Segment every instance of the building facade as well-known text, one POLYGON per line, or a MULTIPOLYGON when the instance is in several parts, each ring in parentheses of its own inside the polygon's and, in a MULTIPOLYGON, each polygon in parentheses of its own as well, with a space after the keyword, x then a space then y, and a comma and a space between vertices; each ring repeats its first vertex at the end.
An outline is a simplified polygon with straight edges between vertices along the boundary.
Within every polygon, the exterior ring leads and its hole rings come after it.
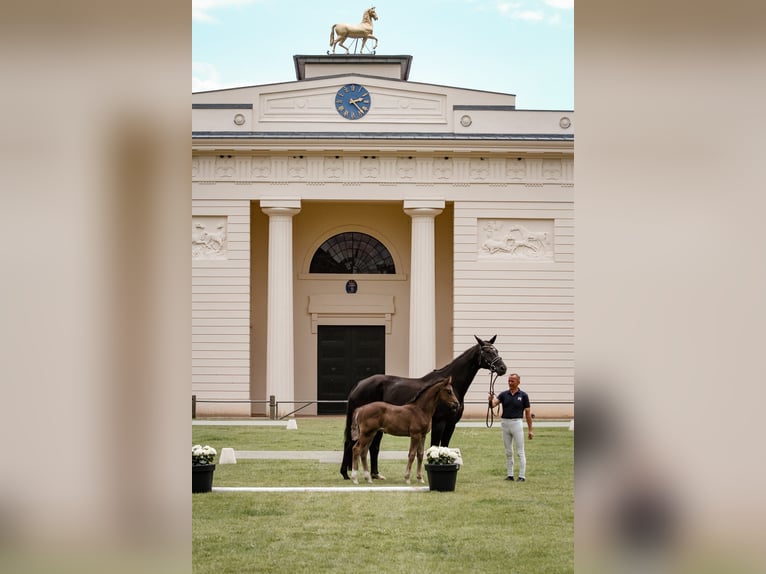
MULTIPOLYGON (((412 56, 356 55, 294 56, 296 81, 192 94, 192 251, 193 393, 198 416, 246 416, 337 413, 353 383, 377 371, 418 377, 447 363, 481 339, 497 336, 495 344, 511 372, 519 372, 537 416, 572 416, 574 393, 574 112, 517 110, 514 95, 408 81, 412 56)), ((466 397, 466 416, 484 416, 490 374, 480 370, 466 397)))

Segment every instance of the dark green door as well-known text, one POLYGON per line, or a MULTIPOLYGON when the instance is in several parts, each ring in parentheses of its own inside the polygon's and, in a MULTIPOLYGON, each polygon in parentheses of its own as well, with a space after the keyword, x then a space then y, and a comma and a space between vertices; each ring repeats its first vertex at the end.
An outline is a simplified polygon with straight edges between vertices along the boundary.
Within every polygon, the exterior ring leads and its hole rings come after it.
MULTIPOLYGON (((317 396, 319 400, 332 400, 345 401, 351 389, 356 382, 371 375, 385 372, 385 326, 318 326, 318 352, 317 379, 318 389, 317 396)), ((347 405, 343 403, 318 403, 318 414, 343 414, 347 405)))

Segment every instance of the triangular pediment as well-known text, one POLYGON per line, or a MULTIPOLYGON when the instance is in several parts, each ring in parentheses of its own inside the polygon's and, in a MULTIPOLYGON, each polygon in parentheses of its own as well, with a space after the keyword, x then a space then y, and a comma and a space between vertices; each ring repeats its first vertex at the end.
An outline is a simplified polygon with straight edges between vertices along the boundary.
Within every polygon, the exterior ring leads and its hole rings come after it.
POLYGON ((399 80, 362 74, 350 73, 305 80, 196 93, 192 95, 194 113, 193 130, 232 130, 232 114, 239 114, 239 122, 244 118, 250 130, 317 130, 384 131, 394 126, 446 127, 452 120, 454 109, 468 106, 510 110, 515 109, 515 95, 504 94, 399 80), (364 86, 371 96, 371 108, 365 117, 349 121, 336 110, 335 100, 337 92, 349 83, 364 86))
POLYGON ((370 137, 376 134, 413 134, 418 137, 493 137, 521 139, 573 139, 573 113, 569 111, 543 110, 516 110, 516 95, 467 88, 408 81, 410 56, 357 56, 351 57, 327 56, 296 56, 296 81, 238 87, 192 94, 192 130, 196 137, 263 137, 273 133, 285 137, 317 137, 321 134, 337 137, 370 137), (351 108, 352 102, 341 102, 340 90, 351 83, 363 87, 370 97, 364 110, 351 108))

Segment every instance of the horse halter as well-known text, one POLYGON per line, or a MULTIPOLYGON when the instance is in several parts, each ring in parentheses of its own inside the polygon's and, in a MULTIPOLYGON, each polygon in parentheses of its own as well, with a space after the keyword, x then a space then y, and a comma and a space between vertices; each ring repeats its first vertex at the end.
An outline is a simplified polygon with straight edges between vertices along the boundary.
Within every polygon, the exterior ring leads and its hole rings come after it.
POLYGON ((496 368, 495 366, 498 361, 502 361, 502 359, 497 352, 496 348, 492 345, 489 344, 485 345, 481 345, 480 347, 479 366, 482 367, 482 361, 488 364, 488 368, 493 374, 496 373, 496 368), (484 353, 486 349, 492 349, 495 354, 495 358, 488 362, 485 358, 484 353))

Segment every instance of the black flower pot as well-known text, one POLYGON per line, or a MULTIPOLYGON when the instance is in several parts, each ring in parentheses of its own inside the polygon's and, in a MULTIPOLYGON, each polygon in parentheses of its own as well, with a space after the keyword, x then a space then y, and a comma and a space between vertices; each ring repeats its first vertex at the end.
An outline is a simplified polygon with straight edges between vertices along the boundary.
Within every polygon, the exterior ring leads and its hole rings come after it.
POLYGON ((459 468, 459 464, 424 464, 427 473, 429 484, 430 491, 455 491, 457 475, 459 468))
POLYGON ((192 465, 192 493, 198 493, 211 492, 212 489, 213 477, 216 464, 203 464, 201 465, 192 465))

